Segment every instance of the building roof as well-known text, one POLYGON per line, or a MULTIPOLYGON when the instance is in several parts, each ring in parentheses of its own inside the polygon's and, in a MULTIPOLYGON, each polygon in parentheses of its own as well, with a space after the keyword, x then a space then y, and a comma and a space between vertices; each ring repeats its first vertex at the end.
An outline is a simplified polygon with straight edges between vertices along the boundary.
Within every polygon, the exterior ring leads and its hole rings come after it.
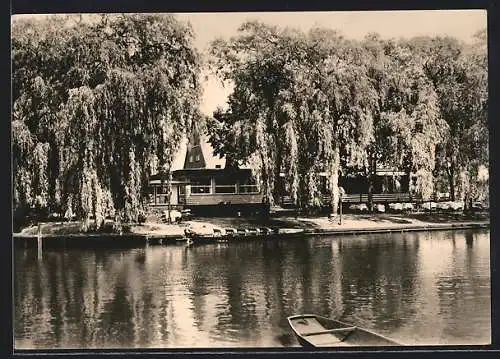
POLYGON ((197 168, 202 169, 221 169, 225 168, 226 161, 224 157, 220 157, 214 154, 213 148, 209 142, 207 136, 200 136, 199 140, 199 144, 188 144, 188 139, 186 138, 182 141, 172 163, 172 171, 183 169, 187 167, 193 169, 197 168), (195 154, 201 153, 202 158, 197 161, 196 160, 194 165, 189 165, 189 160, 187 156, 194 153, 195 154), (198 163, 200 167, 197 167, 198 163))
POLYGON ((208 138, 201 136, 200 140, 202 152, 205 160, 205 168, 210 169, 221 168, 225 168, 226 162, 225 157, 220 157, 214 154, 213 146, 208 142, 208 138))

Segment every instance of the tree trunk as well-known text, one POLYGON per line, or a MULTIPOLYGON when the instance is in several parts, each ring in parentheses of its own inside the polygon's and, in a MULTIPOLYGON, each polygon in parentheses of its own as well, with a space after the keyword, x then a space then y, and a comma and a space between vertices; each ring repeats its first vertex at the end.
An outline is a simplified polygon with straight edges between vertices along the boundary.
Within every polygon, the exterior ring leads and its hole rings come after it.
POLYGON ((370 158, 369 168, 368 183, 369 181, 368 190, 368 201, 369 213, 373 213, 374 209, 373 198, 374 180, 376 172, 376 159, 373 157, 370 158))
POLYGON ((53 138, 49 140, 48 162, 47 175, 49 180, 48 182, 49 186, 48 191, 48 195, 49 201, 48 206, 50 211, 54 212, 59 210, 60 204, 58 200, 58 193, 57 180, 59 176, 59 162, 60 164, 59 155, 59 150, 53 138))
POLYGON ((330 170, 330 184, 331 198, 332 210, 331 217, 336 217, 338 212, 339 204, 339 189, 338 182, 339 178, 340 156, 338 145, 339 144, 335 144, 333 159, 330 170))
POLYGON ((274 181, 275 179, 274 193, 273 197, 275 200, 280 199, 283 197, 285 191, 284 188, 284 184, 281 176, 280 176, 282 164, 282 159, 281 152, 278 145, 276 157, 276 165, 274 171, 274 181))
POLYGON ((447 172, 448 182, 450 194, 450 199, 451 201, 455 201, 455 187, 454 174, 455 172, 454 167, 454 163, 451 163, 450 167, 446 170, 447 172))
POLYGON ((468 180, 467 189, 464 197, 464 209, 467 213, 472 211, 473 201, 473 180, 472 171, 469 167, 467 171, 468 175, 468 180))
POLYGON ((265 158, 263 154, 261 153, 260 155, 262 164, 261 171, 262 195, 263 193, 264 201, 267 203, 274 204, 273 198, 273 195, 269 187, 269 175, 267 166, 265 163, 265 158))
POLYGON ((469 192, 467 189, 465 192, 463 202, 464 200, 464 213, 468 213, 469 211, 468 202, 469 204, 469 192))
POLYGON ((171 208, 170 197, 171 189, 170 172, 170 170, 167 176, 165 172, 162 168, 160 176, 161 186, 162 190, 165 186, 165 182, 167 182, 167 223, 171 223, 171 213, 170 206, 171 208), (165 177, 167 177, 167 180, 165 180, 165 177))
POLYGON ((168 217, 168 221, 169 225, 172 221, 171 216, 171 194, 172 190, 171 179, 171 172, 169 169, 169 172, 167 176, 168 180, 167 187, 167 203, 168 217))

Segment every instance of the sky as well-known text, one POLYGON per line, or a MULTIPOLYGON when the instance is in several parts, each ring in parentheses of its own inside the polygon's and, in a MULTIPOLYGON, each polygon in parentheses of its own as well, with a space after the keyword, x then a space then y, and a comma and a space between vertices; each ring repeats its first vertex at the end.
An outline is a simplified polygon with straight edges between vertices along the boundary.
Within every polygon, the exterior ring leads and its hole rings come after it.
MULTIPOLYGON (((450 35, 467 42, 471 41, 473 35, 478 31, 487 27, 487 14, 485 10, 421 10, 419 11, 364 11, 298 12, 210 13, 177 13, 178 19, 191 23, 195 33, 195 46, 201 51, 205 51, 211 41, 219 37, 228 38, 236 34, 239 26, 246 20, 259 20, 266 23, 283 27, 297 27, 305 32, 315 26, 331 28, 340 31, 346 38, 361 39, 370 32, 376 32, 384 38, 412 37, 422 35, 450 35)), ((210 77, 204 83, 204 93, 200 111, 210 116, 218 106, 224 106, 231 89, 223 87, 216 78, 210 77)))
MULTIPOLYGON (((315 26, 330 28, 340 31, 346 38, 361 39, 370 32, 376 32, 383 38, 411 37, 421 35, 450 35, 467 42, 471 41, 473 35, 478 31, 487 27, 487 14, 485 10, 419 10, 417 11, 361 11, 295 12, 270 12, 180 13, 176 14, 179 20, 189 22, 193 28, 195 35, 194 44, 200 52, 206 50, 212 40, 221 37, 226 39, 236 34, 239 26, 247 20, 259 20, 266 23, 283 27, 297 27, 305 32, 315 26)), ((231 88, 225 87, 214 77, 209 77, 203 83, 203 96, 201 106, 201 110, 204 114, 211 115, 218 106, 224 107, 231 88)), ((21 17, 35 17, 44 15, 17 15, 21 17)))

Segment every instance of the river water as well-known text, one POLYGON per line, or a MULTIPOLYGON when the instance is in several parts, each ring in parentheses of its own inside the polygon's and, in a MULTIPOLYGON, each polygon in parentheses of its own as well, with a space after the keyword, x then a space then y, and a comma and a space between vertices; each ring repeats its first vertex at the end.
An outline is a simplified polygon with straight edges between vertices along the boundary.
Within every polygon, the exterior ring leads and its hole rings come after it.
POLYGON ((287 323, 286 316, 302 313, 315 313, 348 321, 411 345, 432 345, 489 344, 491 340, 490 259, 489 230, 469 230, 348 236, 314 237, 193 246, 172 245, 127 249, 47 249, 39 259, 36 250, 16 248, 14 262, 14 334, 16 349, 75 348, 277 347, 298 345, 287 323))

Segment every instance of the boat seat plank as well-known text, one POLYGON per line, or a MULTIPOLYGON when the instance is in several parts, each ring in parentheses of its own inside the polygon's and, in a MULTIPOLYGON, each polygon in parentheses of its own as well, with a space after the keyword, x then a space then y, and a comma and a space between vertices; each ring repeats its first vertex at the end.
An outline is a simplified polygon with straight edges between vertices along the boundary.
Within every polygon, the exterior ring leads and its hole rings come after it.
POLYGON ((345 341, 338 341, 332 342, 331 339, 331 335, 329 341, 326 337, 324 341, 319 341, 315 340, 310 342, 316 347, 348 347, 357 346, 345 341))
POLYGON ((327 333, 328 334, 321 334, 313 336, 307 338, 308 341, 315 346, 320 347, 342 347, 353 346, 353 344, 347 341, 346 340, 345 342, 343 338, 337 338, 337 337, 327 333))
POLYGON ((356 329, 358 327, 354 326, 351 326, 353 327, 344 327, 331 329, 319 331, 311 332, 307 333, 303 333, 300 335, 306 336, 310 336, 317 335, 334 333, 339 332, 352 331, 356 329))

